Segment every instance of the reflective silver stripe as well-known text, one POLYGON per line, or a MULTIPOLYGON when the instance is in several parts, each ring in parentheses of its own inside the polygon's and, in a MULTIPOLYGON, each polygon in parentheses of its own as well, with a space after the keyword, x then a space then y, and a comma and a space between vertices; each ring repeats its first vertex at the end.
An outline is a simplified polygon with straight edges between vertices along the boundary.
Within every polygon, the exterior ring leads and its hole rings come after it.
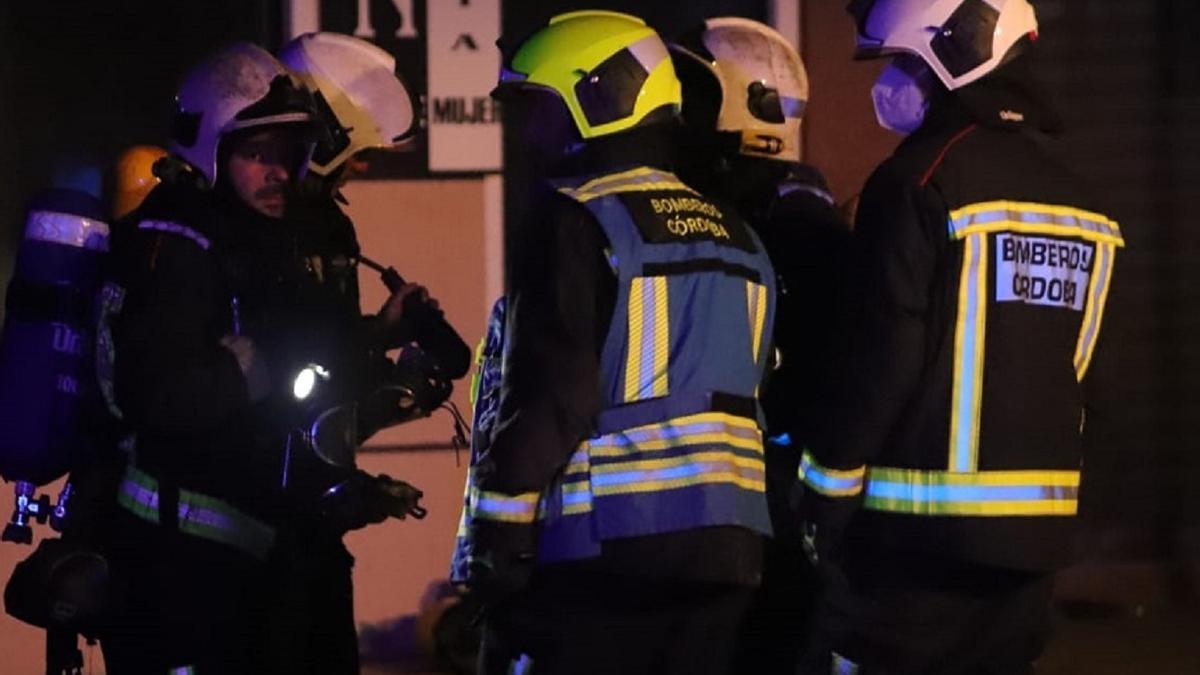
POLYGON ((155 479, 133 467, 129 467, 119 487, 118 494, 118 503, 139 517, 154 523, 159 523, 159 516, 157 483, 155 479))
POLYGON ((506 66, 502 66, 500 71, 499 82, 502 83, 521 82, 528 79, 528 75, 511 69, 506 66))
POLYGON ((107 223, 72 214, 50 211, 31 211, 28 218, 25 239, 67 245, 90 250, 107 251, 110 230, 107 223))
POLYGON ((205 237, 198 232, 191 228, 181 224, 169 221, 153 220, 143 220, 138 223, 137 229, 159 231, 174 234, 190 239, 205 250, 211 249, 211 242, 205 237))
POLYGON ((804 192, 812 195, 831 205, 835 205, 835 201, 832 195, 826 191, 814 186, 800 183, 789 182, 781 184, 778 188, 778 193, 781 198, 793 192, 804 192))
POLYGON ((858 664, 840 655, 835 652, 831 652, 831 675, 858 675, 860 671, 858 664))
POLYGON ((1069 206, 1001 200, 974 204, 950 212, 949 228, 951 239, 961 239, 975 232, 1018 232, 1047 234, 1052 236, 1075 237, 1096 241, 1111 243, 1118 247, 1125 246, 1118 224, 1102 214, 1086 211, 1069 206))
POLYGON ((168 675, 195 675, 196 671, 194 665, 186 665, 172 668, 168 671, 168 675))
POLYGON ((663 60, 669 57, 669 53, 661 38, 656 34, 652 34, 631 45, 627 49, 638 61, 647 73, 651 73, 663 60))
POLYGON ((785 117, 799 119, 803 117, 807 104, 806 100, 792 97, 780 96, 780 102, 785 117))
MULTIPOLYGON (((179 530, 195 536, 230 545, 261 559, 265 559, 274 542, 275 532, 270 526, 240 511, 222 500, 181 488, 179 497, 178 514, 179 530)), ((118 503, 137 516, 153 523, 159 523, 159 501, 158 480, 133 466, 129 466, 119 487, 118 503)))
POLYGON ((470 517, 478 519, 514 523, 533 523, 536 519, 541 495, 538 491, 511 495, 497 492, 485 491, 473 486, 468 493, 470 517))

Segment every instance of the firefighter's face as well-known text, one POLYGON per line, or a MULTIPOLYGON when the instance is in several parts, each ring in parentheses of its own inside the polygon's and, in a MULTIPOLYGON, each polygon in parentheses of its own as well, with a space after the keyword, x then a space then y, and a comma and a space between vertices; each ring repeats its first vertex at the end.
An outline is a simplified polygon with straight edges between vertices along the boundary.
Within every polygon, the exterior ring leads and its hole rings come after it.
POLYGON ((296 170, 304 160, 302 144, 296 142, 295 135, 283 129, 266 129, 237 139, 230 149, 227 172, 231 184, 240 199, 255 211, 272 218, 281 218, 285 211, 288 190, 286 189, 296 170))

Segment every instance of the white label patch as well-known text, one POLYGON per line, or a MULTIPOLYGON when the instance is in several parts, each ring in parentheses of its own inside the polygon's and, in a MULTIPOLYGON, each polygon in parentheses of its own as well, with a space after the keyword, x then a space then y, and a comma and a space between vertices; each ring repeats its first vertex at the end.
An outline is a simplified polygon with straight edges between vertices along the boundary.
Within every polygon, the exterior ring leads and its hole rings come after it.
POLYGON ((1014 302, 1066 308, 1082 311, 1086 297, 1095 249, 1093 244, 1083 242, 1006 234, 998 234, 996 240, 997 263, 996 270, 996 298, 998 302, 1014 302))

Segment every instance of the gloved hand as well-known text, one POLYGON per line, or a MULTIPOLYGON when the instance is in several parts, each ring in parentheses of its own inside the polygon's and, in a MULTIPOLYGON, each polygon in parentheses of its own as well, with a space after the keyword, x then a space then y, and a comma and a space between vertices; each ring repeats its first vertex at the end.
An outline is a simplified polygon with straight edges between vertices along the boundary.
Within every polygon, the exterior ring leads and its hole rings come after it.
POLYGON ((246 336, 226 335, 220 339, 220 345, 229 351, 235 358, 246 381, 248 397, 253 403, 261 400, 269 394, 271 389, 270 374, 265 362, 252 339, 246 336))
POLYGON ((860 498, 831 498, 808 489, 801 483, 797 483, 797 489, 800 493, 800 528, 802 549, 807 560, 826 583, 837 583, 844 580, 841 568, 846 530, 854 515, 860 509, 860 498))
POLYGON ((486 608, 494 608, 505 603, 527 587, 535 569, 536 532, 533 525, 495 522, 474 522, 472 536, 476 550, 468 563, 467 585, 471 593, 479 598, 486 608))
POLYGON ((435 311, 439 309, 438 301, 431 297, 425 287, 414 283, 406 283, 397 288, 383 305, 377 315, 381 324, 380 329, 392 340, 400 340, 411 339, 412 325, 420 318, 413 315, 420 313, 416 305, 427 305, 435 311))
POLYGON ((427 512, 419 503, 423 492, 407 483, 393 479, 386 475, 372 476, 362 471, 357 471, 349 477, 326 491, 320 498, 320 511, 333 528, 346 531, 362 528, 369 524, 378 523, 392 517, 403 519, 410 515, 418 519, 424 518, 427 512))

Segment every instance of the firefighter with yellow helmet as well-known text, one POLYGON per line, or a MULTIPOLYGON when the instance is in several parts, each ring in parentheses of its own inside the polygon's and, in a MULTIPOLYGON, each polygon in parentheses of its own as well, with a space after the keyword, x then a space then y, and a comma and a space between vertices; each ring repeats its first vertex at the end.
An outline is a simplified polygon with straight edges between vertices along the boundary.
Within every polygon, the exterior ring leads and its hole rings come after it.
POLYGON ((558 16, 506 54, 496 95, 505 106, 506 118, 535 156, 543 191, 516 235, 509 287, 499 419, 473 467, 468 497, 469 583, 488 607, 482 660, 485 672, 497 673, 532 663, 538 673, 725 673, 732 668, 733 638, 761 573, 761 538, 771 531, 764 494, 762 416, 757 396, 771 346, 775 276, 760 240, 735 212, 687 186, 670 170, 673 123, 680 105, 680 89, 665 42, 639 18, 614 12, 584 11, 558 16))

